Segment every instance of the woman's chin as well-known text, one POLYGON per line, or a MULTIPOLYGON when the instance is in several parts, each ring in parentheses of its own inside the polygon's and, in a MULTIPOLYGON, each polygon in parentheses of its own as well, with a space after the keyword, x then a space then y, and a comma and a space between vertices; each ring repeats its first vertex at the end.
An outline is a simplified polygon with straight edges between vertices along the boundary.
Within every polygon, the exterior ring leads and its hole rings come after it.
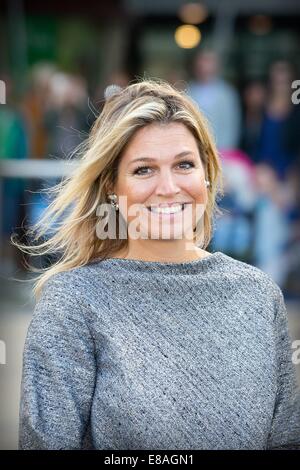
POLYGON ((182 224, 161 224, 155 226, 149 227, 141 225, 141 229, 140 231, 143 236, 140 238, 155 239, 166 239, 173 240, 188 239, 193 240, 193 230, 192 226, 187 228, 183 229, 182 224))

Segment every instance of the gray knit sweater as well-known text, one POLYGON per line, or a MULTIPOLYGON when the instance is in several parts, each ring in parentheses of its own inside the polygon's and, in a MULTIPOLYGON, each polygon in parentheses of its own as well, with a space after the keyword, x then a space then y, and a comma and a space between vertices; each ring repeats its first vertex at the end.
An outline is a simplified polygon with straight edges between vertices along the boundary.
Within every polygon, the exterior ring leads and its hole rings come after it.
POLYGON ((123 259, 107 259, 55 275, 49 279, 37 304, 27 333, 24 350, 20 410, 19 449, 104 449, 108 450, 143 449, 241 449, 300 448, 300 401, 284 302, 281 289, 261 270, 217 251, 206 258, 184 263, 169 263, 123 259))

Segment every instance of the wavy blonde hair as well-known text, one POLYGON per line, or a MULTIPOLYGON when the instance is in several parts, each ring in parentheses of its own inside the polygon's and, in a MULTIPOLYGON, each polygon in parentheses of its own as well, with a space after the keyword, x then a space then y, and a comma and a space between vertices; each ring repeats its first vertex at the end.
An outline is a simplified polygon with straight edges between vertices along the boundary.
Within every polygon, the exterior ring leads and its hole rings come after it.
MULTIPOLYGON (((105 100, 102 111, 95 121, 88 137, 81 147, 77 165, 70 175, 48 190, 54 197, 40 220, 27 231, 27 235, 33 236, 33 242, 41 242, 33 245, 19 243, 12 238, 12 243, 24 252, 34 256, 60 253, 59 259, 49 267, 37 269, 27 264, 30 270, 40 273, 33 288, 34 295, 38 298, 45 282, 54 274, 84 265, 95 259, 104 259, 126 247, 128 243, 127 239, 101 239, 97 236, 95 228, 97 220, 96 211, 100 203, 107 203, 107 192, 115 183, 118 172, 118 164, 124 150, 137 130, 149 124, 178 122, 184 124, 193 134, 197 142, 206 177, 211 182, 208 191, 208 199, 200 234, 197 226, 194 235, 194 243, 201 239, 203 248, 207 247, 211 239, 213 224, 213 217, 216 212, 222 213, 217 204, 217 196, 223 194, 222 172, 217 150, 206 120, 197 106, 184 91, 178 90, 165 81, 156 79, 141 79, 125 88, 120 89, 105 100), (55 231, 45 239, 45 235, 53 230, 53 223, 57 224, 55 231)), ((120 230, 117 225, 117 235, 120 230)))

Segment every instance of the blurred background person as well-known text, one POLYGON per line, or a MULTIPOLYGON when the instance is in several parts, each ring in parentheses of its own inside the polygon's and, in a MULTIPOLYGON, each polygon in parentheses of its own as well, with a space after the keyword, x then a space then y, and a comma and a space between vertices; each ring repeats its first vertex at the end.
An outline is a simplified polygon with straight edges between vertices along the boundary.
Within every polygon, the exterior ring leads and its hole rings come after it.
POLYGON ((272 276, 281 287, 285 285, 289 272, 290 252, 294 235, 294 223, 298 216, 296 189, 297 185, 292 175, 299 150, 298 136, 300 123, 300 116, 299 109, 291 102, 291 84, 295 77, 294 70, 291 64, 286 61, 276 61, 270 65, 268 89, 259 137, 256 141, 254 158, 257 164, 257 187, 258 193, 256 211, 256 229, 254 256, 254 263, 272 276))
POLYGON ((88 118, 90 113, 86 83, 82 77, 63 73, 59 71, 50 78, 48 100, 45 111, 44 122, 48 137, 46 152, 48 158, 62 159, 71 157, 73 152, 86 137, 90 126, 88 118))
POLYGON ((232 149, 237 148, 240 140, 241 122, 241 112, 239 95, 233 86, 226 82, 220 75, 220 62, 216 51, 206 49, 197 53, 194 62, 194 78, 188 86, 187 91, 191 97, 199 106, 210 123, 219 149, 232 149))
POLYGON ((211 245, 214 251, 223 251, 238 259, 249 263, 253 263, 253 253, 254 233, 253 226, 254 212, 257 198, 255 180, 255 167, 248 155, 244 151, 238 150, 223 150, 220 155, 222 160, 225 193, 219 204, 223 214, 215 219, 215 230, 211 245))
POLYGON ((47 141, 48 137, 44 119, 47 103, 49 99, 50 85, 51 78, 57 70, 55 65, 47 62, 41 62, 32 67, 32 68, 28 75, 27 84, 24 95, 20 103, 25 120, 26 120, 28 136, 28 142, 30 158, 36 158, 38 159, 45 158, 47 149, 47 141))
POLYGON ((245 86, 242 94, 243 112, 240 147, 251 159, 255 164, 258 159, 258 147, 260 138, 266 101, 266 96, 267 90, 265 84, 260 80, 250 80, 245 86))
POLYGON ((287 223, 285 194, 284 193, 285 188, 280 183, 277 178, 276 171, 269 165, 263 163, 256 165, 256 183, 257 197, 255 209, 255 222, 254 227, 255 235, 255 239, 253 247, 253 260, 255 264, 272 277, 279 286, 284 287, 288 270, 288 264, 285 255, 285 251, 289 238, 289 227, 287 223))
POLYGON ((120 69, 115 71, 110 74, 105 81, 101 81, 97 87, 93 94, 93 103, 92 105, 94 109, 95 113, 94 118, 100 113, 104 104, 104 92, 106 87, 112 84, 118 85, 123 88, 127 86, 132 78, 128 72, 124 69, 120 69))
POLYGON ((298 108, 292 103, 291 96, 291 85, 295 77, 292 65, 286 61, 277 61, 270 65, 269 76, 268 90, 261 131, 258 147, 258 161, 263 162, 271 166, 275 171, 279 180, 285 180, 288 171, 295 160, 297 151, 299 147, 298 141, 299 125, 299 115, 298 108))

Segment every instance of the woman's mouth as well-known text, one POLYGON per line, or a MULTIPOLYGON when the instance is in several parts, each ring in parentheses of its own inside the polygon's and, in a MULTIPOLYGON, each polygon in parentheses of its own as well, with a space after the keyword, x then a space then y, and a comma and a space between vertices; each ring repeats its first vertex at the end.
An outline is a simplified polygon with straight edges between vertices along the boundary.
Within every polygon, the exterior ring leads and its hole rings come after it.
POLYGON ((165 215, 174 214, 182 212, 189 203, 185 203, 181 204, 176 204, 166 207, 152 206, 148 206, 147 208, 150 212, 158 214, 165 215))

